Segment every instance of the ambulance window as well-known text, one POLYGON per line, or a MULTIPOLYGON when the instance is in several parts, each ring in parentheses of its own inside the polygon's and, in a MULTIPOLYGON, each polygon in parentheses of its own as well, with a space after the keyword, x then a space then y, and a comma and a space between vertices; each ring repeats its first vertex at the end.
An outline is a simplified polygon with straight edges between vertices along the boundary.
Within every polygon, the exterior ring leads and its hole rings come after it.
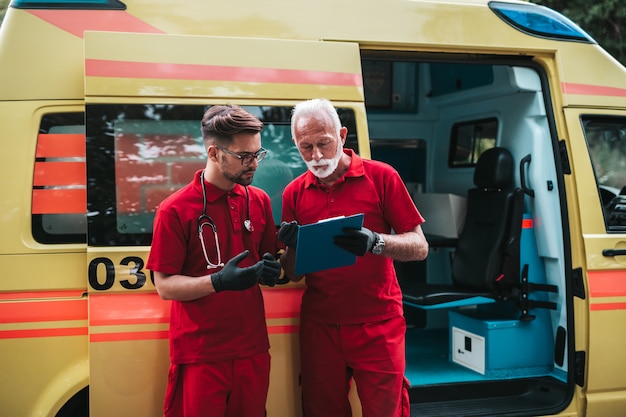
POLYGON ((614 117, 606 117, 602 118, 589 116, 583 118, 584 131, 590 153, 602 204, 607 231, 624 233, 626 229, 626 118, 614 117))
POLYGON ((468 167, 475 166, 480 155, 485 151, 495 146, 498 132, 498 121, 494 118, 487 119, 458 123, 452 127, 448 163, 448 167, 468 167))
POLYGON ((48 244, 63 243, 84 243, 86 239, 86 201, 85 130, 83 113, 59 113, 45 115, 41 121, 37 142, 33 178, 31 215, 33 236, 37 242, 48 244))
POLYGON ((494 80, 493 65, 469 64, 461 64, 451 65, 447 63, 433 63, 429 65, 430 72, 431 88, 428 94, 431 97, 436 97, 448 94, 455 93, 492 84, 494 80))
POLYGON ((365 103, 368 110, 379 112, 415 112, 417 108, 416 94, 418 82, 418 72, 419 64, 415 62, 406 62, 375 59, 362 59, 363 84, 365 97, 365 103), (414 92, 409 94, 401 93, 409 91, 414 92))
MULTIPOLYGON (((207 107, 199 105, 111 105, 88 105, 86 114, 87 144, 87 170, 88 243, 93 246, 147 245, 151 243, 153 221, 157 206, 163 199, 190 182, 197 170, 204 168, 207 159, 200 128, 200 121, 207 107)), ((307 169, 291 139, 290 120, 292 106, 243 106, 264 122, 261 140, 268 153, 257 169, 253 184, 264 189, 271 197, 276 224, 280 221, 282 192, 286 184, 307 169)), ((340 113, 342 120, 350 132, 356 132, 353 110, 341 109, 340 113)), ((357 142, 354 134, 349 139, 351 148, 357 142)))

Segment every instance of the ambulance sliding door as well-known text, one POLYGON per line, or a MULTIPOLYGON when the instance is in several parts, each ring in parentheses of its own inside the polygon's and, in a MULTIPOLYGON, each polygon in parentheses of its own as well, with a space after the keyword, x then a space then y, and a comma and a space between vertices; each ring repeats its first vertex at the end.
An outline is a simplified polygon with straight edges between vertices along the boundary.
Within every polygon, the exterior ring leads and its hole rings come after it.
MULTIPOLYGON (((626 112, 622 111, 568 109, 565 113, 572 143, 571 150, 571 163, 574 172, 580 212, 580 224, 585 254, 583 272, 586 267, 586 294, 585 309, 588 314, 588 329, 585 376, 587 395, 587 415, 597 417, 614 417, 616 410, 626 410, 626 367, 623 360, 626 324, 626 112)), ((584 317, 578 314, 584 311, 577 307, 576 312, 577 329, 583 329, 584 317)), ((577 342, 583 341, 583 335, 577 335, 577 342)))
MULTIPOLYGON (((206 159, 200 131, 200 120, 208 105, 231 103, 254 109, 266 124, 264 131, 287 145, 266 158, 300 160, 291 142, 289 127, 290 110, 297 101, 317 97, 324 97, 353 108, 356 120, 365 120, 360 59, 358 45, 345 43, 96 32, 85 32, 85 80, 87 149, 88 243, 90 373, 90 405, 92 417, 104 417, 114 415, 153 416, 161 414, 169 360, 168 333, 169 303, 162 301, 155 292, 152 274, 145 267, 149 251, 155 208, 162 199, 191 180, 194 172, 204 166, 206 159)), ((272 416, 299 416, 300 404, 297 334, 301 286, 289 284, 264 289, 272 358, 272 375, 267 410, 272 416)))

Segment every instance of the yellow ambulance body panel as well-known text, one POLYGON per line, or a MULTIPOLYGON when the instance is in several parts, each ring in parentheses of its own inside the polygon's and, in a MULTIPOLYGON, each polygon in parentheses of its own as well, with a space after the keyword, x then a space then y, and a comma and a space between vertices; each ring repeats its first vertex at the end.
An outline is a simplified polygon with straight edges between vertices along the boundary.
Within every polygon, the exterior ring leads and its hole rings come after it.
MULTIPOLYGON (((308 2, 235 0, 217 4, 204 1, 89 0, 72 2, 13 0, 0 27, 0 192, 0 353, 0 405, 5 416, 161 416, 167 375, 169 304, 157 296, 150 271, 145 269, 155 208, 164 197, 185 184, 205 160, 198 125, 207 105, 233 103, 246 107, 264 121, 262 143, 269 151, 253 182, 268 192, 279 225, 282 188, 306 169, 290 139, 289 115, 294 103, 319 96, 332 100, 349 132, 348 145, 364 157, 383 160, 396 168, 427 222, 423 226, 432 248, 425 263, 395 263, 405 302, 407 367, 413 415, 618 416, 626 409, 626 368, 620 359, 626 328, 626 70, 572 22, 551 10, 521 1, 353 0, 308 2), (473 173, 482 151, 495 146, 510 149, 516 162, 515 179, 524 194, 524 215, 518 254, 524 267, 516 298, 465 299, 464 303, 421 305, 413 283, 454 285, 451 266, 466 217, 467 192, 474 187, 473 173)), ((266 413, 270 417, 301 417, 298 338, 300 299, 306 285, 291 283, 263 289, 273 365, 266 413)), ((361 416, 357 386, 349 394, 354 416, 361 416)))

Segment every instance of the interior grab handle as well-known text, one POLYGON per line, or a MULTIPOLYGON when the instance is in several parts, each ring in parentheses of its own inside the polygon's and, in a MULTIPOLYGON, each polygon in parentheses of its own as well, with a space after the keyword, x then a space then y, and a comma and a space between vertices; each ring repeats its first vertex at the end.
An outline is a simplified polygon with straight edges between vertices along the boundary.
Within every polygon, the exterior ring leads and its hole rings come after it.
POLYGON ((617 256, 626 255, 626 249, 604 249, 602 252, 603 256, 608 257, 612 257, 617 256))
POLYGON ((521 188, 523 189, 524 193, 532 197, 536 196, 535 195, 534 190, 527 185, 525 169, 525 165, 530 165, 531 159, 531 155, 529 154, 521 159, 520 164, 520 176, 521 188))

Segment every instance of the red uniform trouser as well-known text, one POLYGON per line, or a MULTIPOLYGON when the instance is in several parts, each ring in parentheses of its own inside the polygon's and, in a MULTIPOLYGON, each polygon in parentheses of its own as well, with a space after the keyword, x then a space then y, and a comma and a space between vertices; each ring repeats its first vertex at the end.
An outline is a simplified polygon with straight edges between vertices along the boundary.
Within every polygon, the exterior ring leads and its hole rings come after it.
POLYGON ((348 398, 350 379, 354 378, 362 407, 363 417, 407 417, 411 414, 408 393, 408 382, 404 376, 405 366, 405 336, 406 326, 404 317, 397 317, 386 321, 353 325, 331 325, 302 319, 300 333, 302 386, 304 417, 351 417, 351 409, 348 398))
POLYGON ((177 365, 170 365, 167 390, 165 396, 164 417, 264 417, 269 384, 270 356, 267 352, 247 358, 232 360, 204 363, 177 365))

